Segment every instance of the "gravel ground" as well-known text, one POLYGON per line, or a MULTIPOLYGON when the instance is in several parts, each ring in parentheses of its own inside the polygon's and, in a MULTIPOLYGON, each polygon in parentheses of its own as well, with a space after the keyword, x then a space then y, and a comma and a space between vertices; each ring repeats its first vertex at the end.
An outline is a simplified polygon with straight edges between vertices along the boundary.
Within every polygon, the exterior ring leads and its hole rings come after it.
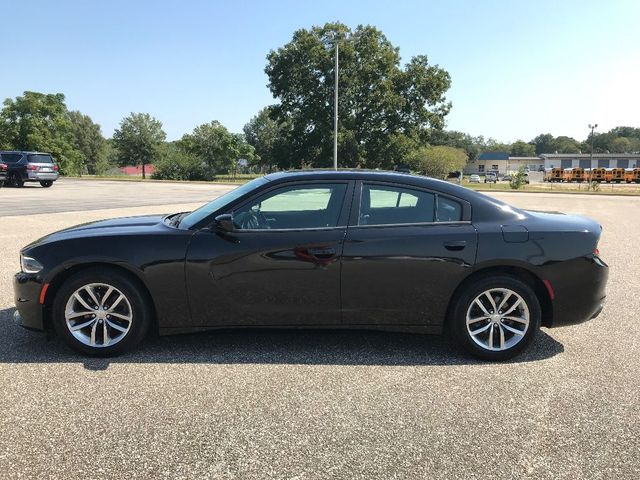
MULTIPOLYGON (((50 231, 81 222, 107 217, 191 209, 195 204, 161 205, 174 199, 157 188, 158 200, 147 192, 150 207, 35 215, 3 220, 0 231, 4 260, 0 266, 0 413, 0 478, 285 478, 294 479, 361 478, 550 478, 589 478, 636 479, 640 477, 640 353, 638 333, 640 265, 636 258, 640 228, 633 213, 640 209, 640 198, 539 194, 495 194, 519 207, 587 213, 605 225, 600 251, 611 267, 608 303, 600 317, 583 325, 542 331, 530 352, 508 364, 487 364, 464 357, 440 337, 364 332, 301 331, 233 331, 150 339, 135 353, 109 360, 79 358, 57 340, 23 330, 12 323, 10 277, 17 268, 17 251, 22 245, 50 231)), ((186 195, 202 195, 199 184, 186 195)))

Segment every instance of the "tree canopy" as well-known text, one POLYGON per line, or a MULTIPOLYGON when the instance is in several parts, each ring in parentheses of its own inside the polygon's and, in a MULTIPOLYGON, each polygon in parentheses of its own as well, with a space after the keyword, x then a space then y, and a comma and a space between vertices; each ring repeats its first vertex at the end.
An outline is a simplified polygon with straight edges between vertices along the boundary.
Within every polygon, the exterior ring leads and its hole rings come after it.
POLYGON ((283 168, 310 165, 321 167, 332 165, 334 66, 334 48, 338 41, 340 54, 338 115, 339 119, 338 146, 340 167, 389 167, 402 162, 404 156, 420 142, 425 142, 433 130, 441 130, 444 126, 444 120, 451 107, 444 96, 450 85, 450 76, 445 70, 430 64, 424 55, 415 56, 401 68, 399 48, 393 46, 382 32, 371 26, 359 26, 354 30, 341 23, 328 23, 323 26, 297 30, 291 41, 282 47, 269 53, 265 71, 269 79, 269 88, 279 103, 272 107, 271 117, 280 125, 289 125, 284 137, 289 155, 277 163, 283 168))
POLYGON ((106 154, 105 145, 105 140, 102 134, 100 126, 92 121, 90 117, 78 111, 71 111, 67 114, 69 119, 75 147, 80 154, 79 161, 79 173, 87 173, 91 174, 102 173, 105 167, 105 158, 106 154))
POLYGON ((147 113, 132 113, 122 120, 119 128, 114 131, 113 142, 118 151, 118 157, 121 164, 126 165, 142 165, 142 175, 144 179, 146 175, 145 165, 152 163, 155 159, 159 157, 159 148, 165 140, 166 135, 162 128, 162 123, 147 113))
POLYGON ((179 142, 180 147, 185 151, 194 155, 206 164, 211 174, 236 171, 238 160, 244 159, 250 162, 254 160, 254 147, 248 144, 243 135, 230 133, 220 122, 215 121, 197 126, 191 134, 185 134, 179 142))
POLYGON ((468 159, 466 152, 461 149, 448 146, 425 146, 417 149, 410 153, 406 160, 408 165, 416 172, 436 178, 444 178, 448 172, 462 171, 468 159))
POLYGON ((35 92, 28 91, 14 99, 8 98, 3 102, 3 108, 0 114, 0 148, 7 149, 39 151, 51 153, 59 164, 62 173, 75 173, 80 169, 81 153, 76 147, 72 124, 68 114, 64 95, 60 93, 56 94, 46 94, 35 92))

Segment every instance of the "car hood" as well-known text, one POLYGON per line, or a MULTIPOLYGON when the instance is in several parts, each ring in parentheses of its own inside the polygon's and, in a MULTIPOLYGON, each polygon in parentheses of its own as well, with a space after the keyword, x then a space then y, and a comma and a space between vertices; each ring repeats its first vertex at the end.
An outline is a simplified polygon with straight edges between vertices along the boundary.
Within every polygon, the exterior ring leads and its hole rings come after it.
POLYGON ((148 215, 144 216, 127 217, 96 221, 78 225, 52 233, 37 240, 26 246, 25 249, 53 242, 77 238, 100 236, 138 234, 151 233, 156 232, 160 228, 166 227, 163 221, 164 215, 148 215))

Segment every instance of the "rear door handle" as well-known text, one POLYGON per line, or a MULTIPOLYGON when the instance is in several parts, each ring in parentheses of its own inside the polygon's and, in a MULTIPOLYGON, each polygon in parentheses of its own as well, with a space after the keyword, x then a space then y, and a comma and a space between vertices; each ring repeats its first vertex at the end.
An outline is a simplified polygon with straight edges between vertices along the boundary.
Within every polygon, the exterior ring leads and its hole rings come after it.
POLYGON ((336 248, 326 247, 328 248, 312 248, 308 249, 308 253, 314 257, 322 259, 333 258, 336 254, 336 248))
POLYGON ((452 251, 458 251, 463 250, 466 246, 466 241, 447 241, 443 243, 443 244, 446 249, 452 251))

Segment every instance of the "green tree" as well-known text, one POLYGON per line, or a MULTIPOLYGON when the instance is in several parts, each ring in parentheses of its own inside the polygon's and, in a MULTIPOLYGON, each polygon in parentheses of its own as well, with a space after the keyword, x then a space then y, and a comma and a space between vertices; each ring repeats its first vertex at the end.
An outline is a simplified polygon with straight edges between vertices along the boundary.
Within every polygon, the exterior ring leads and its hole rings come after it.
POLYGON ((69 119, 64 94, 45 94, 37 92, 25 91, 23 96, 19 96, 14 99, 5 99, 0 116, 0 147, 7 149, 39 151, 51 153, 60 166, 62 173, 76 173, 80 171, 81 154, 75 144, 72 125, 69 119))
POLYGON ((613 139, 611 143, 611 151, 617 153, 628 153, 632 151, 632 142, 628 138, 624 137, 618 137, 613 139))
POLYGON ((279 166, 285 168, 289 165, 288 156, 285 151, 286 147, 286 138, 289 124, 281 124, 272 118, 272 109, 269 107, 264 108, 244 126, 243 130, 247 143, 255 149, 254 165, 270 171, 275 166, 279 166))
POLYGON ((118 151, 119 162, 123 165, 142 165, 142 177, 146 179, 145 169, 145 165, 152 163, 158 156, 158 150, 166 138, 166 135, 162 128, 162 123, 147 113, 132 113, 122 120, 119 128, 115 130, 113 137, 113 143, 118 151))
POLYGON ((583 147, 580 142, 571 137, 565 136, 560 136, 555 138, 553 142, 554 152, 561 153, 580 153, 583 147))
POLYGON ((535 155, 546 154, 551 154, 555 152, 555 147, 554 143, 555 139, 553 135, 546 133, 548 134, 541 134, 534 138, 532 141, 535 147, 535 155))
POLYGON ((467 155, 465 151, 461 149, 447 146, 423 146, 416 149, 407 156, 407 162, 411 168, 419 173, 430 176, 434 178, 444 178, 447 173, 462 170, 467 162, 467 155))
POLYGON ((429 64, 425 55, 415 56, 401 69, 399 50, 391 44, 382 32, 371 26, 358 26, 353 32, 342 23, 328 23, 323 26, 295 31, 292 40, 277 50, 269 53, 265 71, 269 79, 269 88, 279 103, 273 107, 273 118, 280 124, 291 124, 286 136, 289 165, 283 167, 298 167, 305 165, 324 167, 332 164, 334 69, 334 44, 339 41, 340 59, 339 82, 339 164, 344 167, 390 167, 402 161, 408 144, 425 141, 433 130, 441 130, 451 106, 444 96, 450 85, 450 76, 445 70, 429 64))
POLYGON ((105 165, 104 159, 106 154, 105 149, 105 141, 101 131, 100 125, 94 123, 90 117, 77 111, 71 111, 67 114, 69 119, 74 139, 75 147, 81 154, 79 165, 80 169, 78 173, 84 173, 95 174, 102 173, 105 165))
POLYGON ((429 142, 432 145, 439 145, 448 146, 464 149, 470 162, 478 156, 484 143, 484 137, 474 137, 466 133, 455 131, 445 131, 435 130, 430 137, 429 142))
POLYGON ((510 145, 509 151, 510 155, 516 157, 531 157, 535 156, 536 152, 535 145, 530 143, 527 143, 521 140, 517 140, 517 141, 510 145))
POLYGON ((185 134, 179 142, 181 148, 197 157, 208 166, 210 175, 221 173, 234 172, 239 159, 245 159, 252 163, 254 156, 254 147, 248 144, 242 134, 232 134, 219 121, 213 121, 196 127, 191 134, 185 134))

